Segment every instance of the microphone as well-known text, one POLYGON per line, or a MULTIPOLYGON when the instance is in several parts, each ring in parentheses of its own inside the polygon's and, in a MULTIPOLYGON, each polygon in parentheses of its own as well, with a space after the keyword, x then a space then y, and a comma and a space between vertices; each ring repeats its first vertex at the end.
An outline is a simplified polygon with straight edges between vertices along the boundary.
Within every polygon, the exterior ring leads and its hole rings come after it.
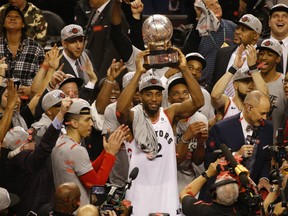
POLYGON ((137 178, 139 172, 139 168, 138 167, 134 167, 130 173, 129 175, 129 179, 126 183, 126 185, 124 191, 127 191, 125 190, 130 189, 132 181, 137 178))
POLYGON ((246 188, 249 183, 248 177, 247 176, 249 175, 249 171, 242 165, 237 163, 235 159, 230 151, 227 146, 228 145, 222 144, 221 143, 220 147, 227 161, 228 160, 230 163, 231 167, 232 167, 239 178, 241 183, 242 183, 246 188))

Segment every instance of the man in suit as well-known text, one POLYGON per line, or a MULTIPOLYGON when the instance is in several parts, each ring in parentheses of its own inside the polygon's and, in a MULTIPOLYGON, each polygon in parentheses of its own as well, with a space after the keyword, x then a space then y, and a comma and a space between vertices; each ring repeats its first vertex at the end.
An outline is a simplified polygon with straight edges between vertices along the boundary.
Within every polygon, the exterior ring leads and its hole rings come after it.
POLYGON ((62 71, 65 73, 70 74, 74 76, 82 79, 87 87, 93 90, 97 81, 97 77, 94 71, 93 66, 91 62, 89 57, 84 49, 84 35, 82 27, 78 25, 72 24, 64 27, 61 31, 61 35, 63 50, 63 56, 60 60, 60 65, 64 64, 62 71))
POLYGON ((268 96, 258 90, 256 90, 249 93, 244 100, 244 107, 242 112, 216 123, 210 130, 207 145, 206 151, 205 166, 208 167, 210 163, 215 160, 214 150, 219 149, 220 144, 224 143, 236 154, 243 157, 243 162, 244 164, 250 172, 251 179, 257 184, 259 189, 264 188, 269 191, 270 186, 268 180, 270 169, 270 164, 271 158, 268 151, 262 148, 273 143, 273 127, 271 122, 266 120, 266 116, 270 109, 270 101, 268 96), (252 141, 251 137, 253 137, 256 144, 252 141))
MULTIPOLYGON (((218 81, 233 64, 235 58, 239 47, 242 43, 245 47, 250 44, 251 45, 256 46, 258 40, 261 34, 262 30, 262 25, 259 19, 254 16, 250 14, 246 14, 237 22, 237 26, 234 33, 234 37, 233 42, 239 45, 235 46, 226 47, 218 49, 215 62, 214 70, 212 76, 212 83, 210 92, 217 81, 218 81)), ((230 87, 230 93, 225 90, 226 95, 230 96, 234 96, 235 91, 230 87)), ((246 61, 242 67, 248 69, 247 63, 246 61)), ((233 86, 232 82, 228 85, 233 86)), ((244 52, 244 56, 246 56, 244 52)))
POLYGON ((111 15, 111 11, 113 3, 113 1, 107 0, 90 0, 89 2, 92 9, 95 9, 91 13, 90 21, 87 27, 87 42, 86 47, 91 53, 92 58, 91 59, 95 67, 96 72, 99 80, 106 77, 106 73, 108 68, 110 67, 111 63, 114 58, 119 59, 119 56, 110 38, 111 15))

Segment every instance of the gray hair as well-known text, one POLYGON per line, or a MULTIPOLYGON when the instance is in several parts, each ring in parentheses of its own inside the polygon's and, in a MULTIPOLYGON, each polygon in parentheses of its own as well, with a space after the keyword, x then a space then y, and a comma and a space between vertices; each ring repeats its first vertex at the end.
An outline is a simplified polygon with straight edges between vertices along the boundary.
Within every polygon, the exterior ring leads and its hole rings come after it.
MULTIPOLYGON (((217 203, 227 206, 233 205, 236 202, 239 195, 239 189, 237 183, 228 183, 230 184, 223 185, 216 188, 217 197, 216 200, 217 203)), ((223 176, 216 180, 215 183, 229 179, 234 179, 230 176, 223 176)))

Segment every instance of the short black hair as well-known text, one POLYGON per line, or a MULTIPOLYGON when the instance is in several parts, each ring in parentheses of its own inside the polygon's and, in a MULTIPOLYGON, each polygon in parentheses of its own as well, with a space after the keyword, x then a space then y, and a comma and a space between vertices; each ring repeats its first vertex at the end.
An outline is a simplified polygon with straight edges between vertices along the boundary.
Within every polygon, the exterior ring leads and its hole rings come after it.
POLYGON ((176 85, 179 84, 183 84, 187 86, 187 84, 184 78, 179 78, 174 80, 169 84, 168 89, 168 94, 169 94, 171 89, 176 85))

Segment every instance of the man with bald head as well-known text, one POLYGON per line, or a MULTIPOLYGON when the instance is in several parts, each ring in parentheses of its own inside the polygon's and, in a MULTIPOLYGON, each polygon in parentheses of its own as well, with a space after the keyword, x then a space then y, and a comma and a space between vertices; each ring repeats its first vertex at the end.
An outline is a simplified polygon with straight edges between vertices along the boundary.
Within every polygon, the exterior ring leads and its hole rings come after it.
POLYGON ((73 216, 75 211, 79 208, 80 204, 80 199, 81 193, 79 188, 77 184, 73 182, 66 182, 61 184, 56 188, 56 190, 54 196, 54 203, 52 204, 53 203, 46 204, 42 206, 38 213, 38 215, 43 216, 73 216))
POLYGON ((78 185, 73 182, 68 182, 66 183, 60 184, 57 188, 55 194, 55 202, 52 214, 53 216, 66 215, 73 215, 73 212, 77 210, 79 208, 80 204, 80 198, 81 194, 78 185))
POLYGON ((79 208, 77 212, 77 216, 99 216, 99 212, 98 210, 94 205, 88 204, 89 205, 85 205, 79 208))
POLYGON ((270 109, 270 104, 269 97, 257 89, 247 94, 247 95, 244 101, 244 108, 240 113, 225 119, 217 123, 211 128, 208 139, 206 152, 205 165, 206 167, 215 160, 215 153, 213 156, 213 151, 219 148, 220 144, 224 143, 236 154, 243 157, 243 164, 250 172, 251 179, 258 185, 259 189, 264 188, 269 191, 270 186, 268 180, 270 169, 270 161, 271 159, 268 151, 262 148, 273 143, 273 127, 271 122, 266 120, 266 116, 270 109), (256 143, 250 138, 253 137, 256 143))

